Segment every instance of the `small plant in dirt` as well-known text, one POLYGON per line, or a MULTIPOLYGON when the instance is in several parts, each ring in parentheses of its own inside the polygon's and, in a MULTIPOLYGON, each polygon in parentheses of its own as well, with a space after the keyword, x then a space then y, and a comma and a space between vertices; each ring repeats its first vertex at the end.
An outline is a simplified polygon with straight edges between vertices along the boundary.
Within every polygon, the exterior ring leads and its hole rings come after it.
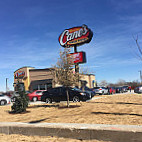
POLYGON ((15 97, 15 102, 13 102, 13 105, 11 107, 13 113, 19 113, 26 112, 26 108, 28 107, 29 99, 25 91, 25 89, 23 89, 20 87, 19 80, 17 85, 18 87, 17 86, 18 90, 18 94, 20 95, 15 97))

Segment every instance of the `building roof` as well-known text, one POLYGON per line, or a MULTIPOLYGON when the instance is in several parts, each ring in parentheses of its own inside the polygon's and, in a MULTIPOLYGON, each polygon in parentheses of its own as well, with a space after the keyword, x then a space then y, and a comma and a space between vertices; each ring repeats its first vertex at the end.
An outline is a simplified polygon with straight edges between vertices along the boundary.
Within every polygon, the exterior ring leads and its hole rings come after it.
POLYGON ((28 71, 39 71, 42 70, 40 71, 47 70, 53 70, 55 68, 46 68, 44 69, 31 69, 28 71))
POLYGON ((23 68, 33 68, 34 70, 34 67, 29 66, 26 66, 22 67, 18 69, 15 71, 14 72, 14 73, 19 70, 23 68))

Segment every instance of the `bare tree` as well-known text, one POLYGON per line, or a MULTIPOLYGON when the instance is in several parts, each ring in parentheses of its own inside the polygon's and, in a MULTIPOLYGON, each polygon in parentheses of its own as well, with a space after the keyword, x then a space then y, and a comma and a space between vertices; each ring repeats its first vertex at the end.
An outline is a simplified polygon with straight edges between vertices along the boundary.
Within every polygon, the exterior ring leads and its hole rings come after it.
POLYGON ((68 48, 64 48, 64 49, 63 53, 60 49, 60 56, 55 66, 54 67, 55 71, 54 69, 53 76, 53 82, 56 84, 62 85, 66 87, 67 89, 66 88, 67 92, 66 90, 67 96, 67 105, 69 108, 69 98, 68 87, 73 86, 78 86, 78 85, 80 78, 79 74, 78 72, 74 72, 73 69, 72 58, 69 56, 68 55, 70 51, 70 49, 68 48))
POLYGON ((106 80, 102 80, 99 84, 99 86, 106 86, 104 87, 108 86, 108 82, 106 80))
POLYGON ((118 86, 121 86, 126 85, 126 81, 122 79, 119 79, 117 83, 118 86))
POLYGON ((80 71, 81 74, 93 74, 93 73, 90 69, 89 67, 80 67, 79 71, 80 71))

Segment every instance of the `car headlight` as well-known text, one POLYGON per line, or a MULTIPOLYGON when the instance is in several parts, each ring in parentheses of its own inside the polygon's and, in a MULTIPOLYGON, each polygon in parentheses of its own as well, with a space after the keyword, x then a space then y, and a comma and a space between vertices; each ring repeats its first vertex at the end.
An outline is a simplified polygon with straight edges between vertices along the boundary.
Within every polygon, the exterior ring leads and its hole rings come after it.
POLYGON ((80 93, 80 95, 87 95, 84 93, 80 93))

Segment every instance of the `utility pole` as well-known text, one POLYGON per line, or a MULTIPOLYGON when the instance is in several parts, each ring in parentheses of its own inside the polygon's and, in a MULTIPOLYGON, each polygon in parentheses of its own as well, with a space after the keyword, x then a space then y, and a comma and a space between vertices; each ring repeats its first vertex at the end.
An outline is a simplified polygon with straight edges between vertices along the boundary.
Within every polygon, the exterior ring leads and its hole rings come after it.
POLYGON ((140 81, 142 85, 142 71, 140 69, 139 73, 140 71, 140 81))
POLYGON ((6 78, 6 93, 8 90, 8 78, 6 78))

